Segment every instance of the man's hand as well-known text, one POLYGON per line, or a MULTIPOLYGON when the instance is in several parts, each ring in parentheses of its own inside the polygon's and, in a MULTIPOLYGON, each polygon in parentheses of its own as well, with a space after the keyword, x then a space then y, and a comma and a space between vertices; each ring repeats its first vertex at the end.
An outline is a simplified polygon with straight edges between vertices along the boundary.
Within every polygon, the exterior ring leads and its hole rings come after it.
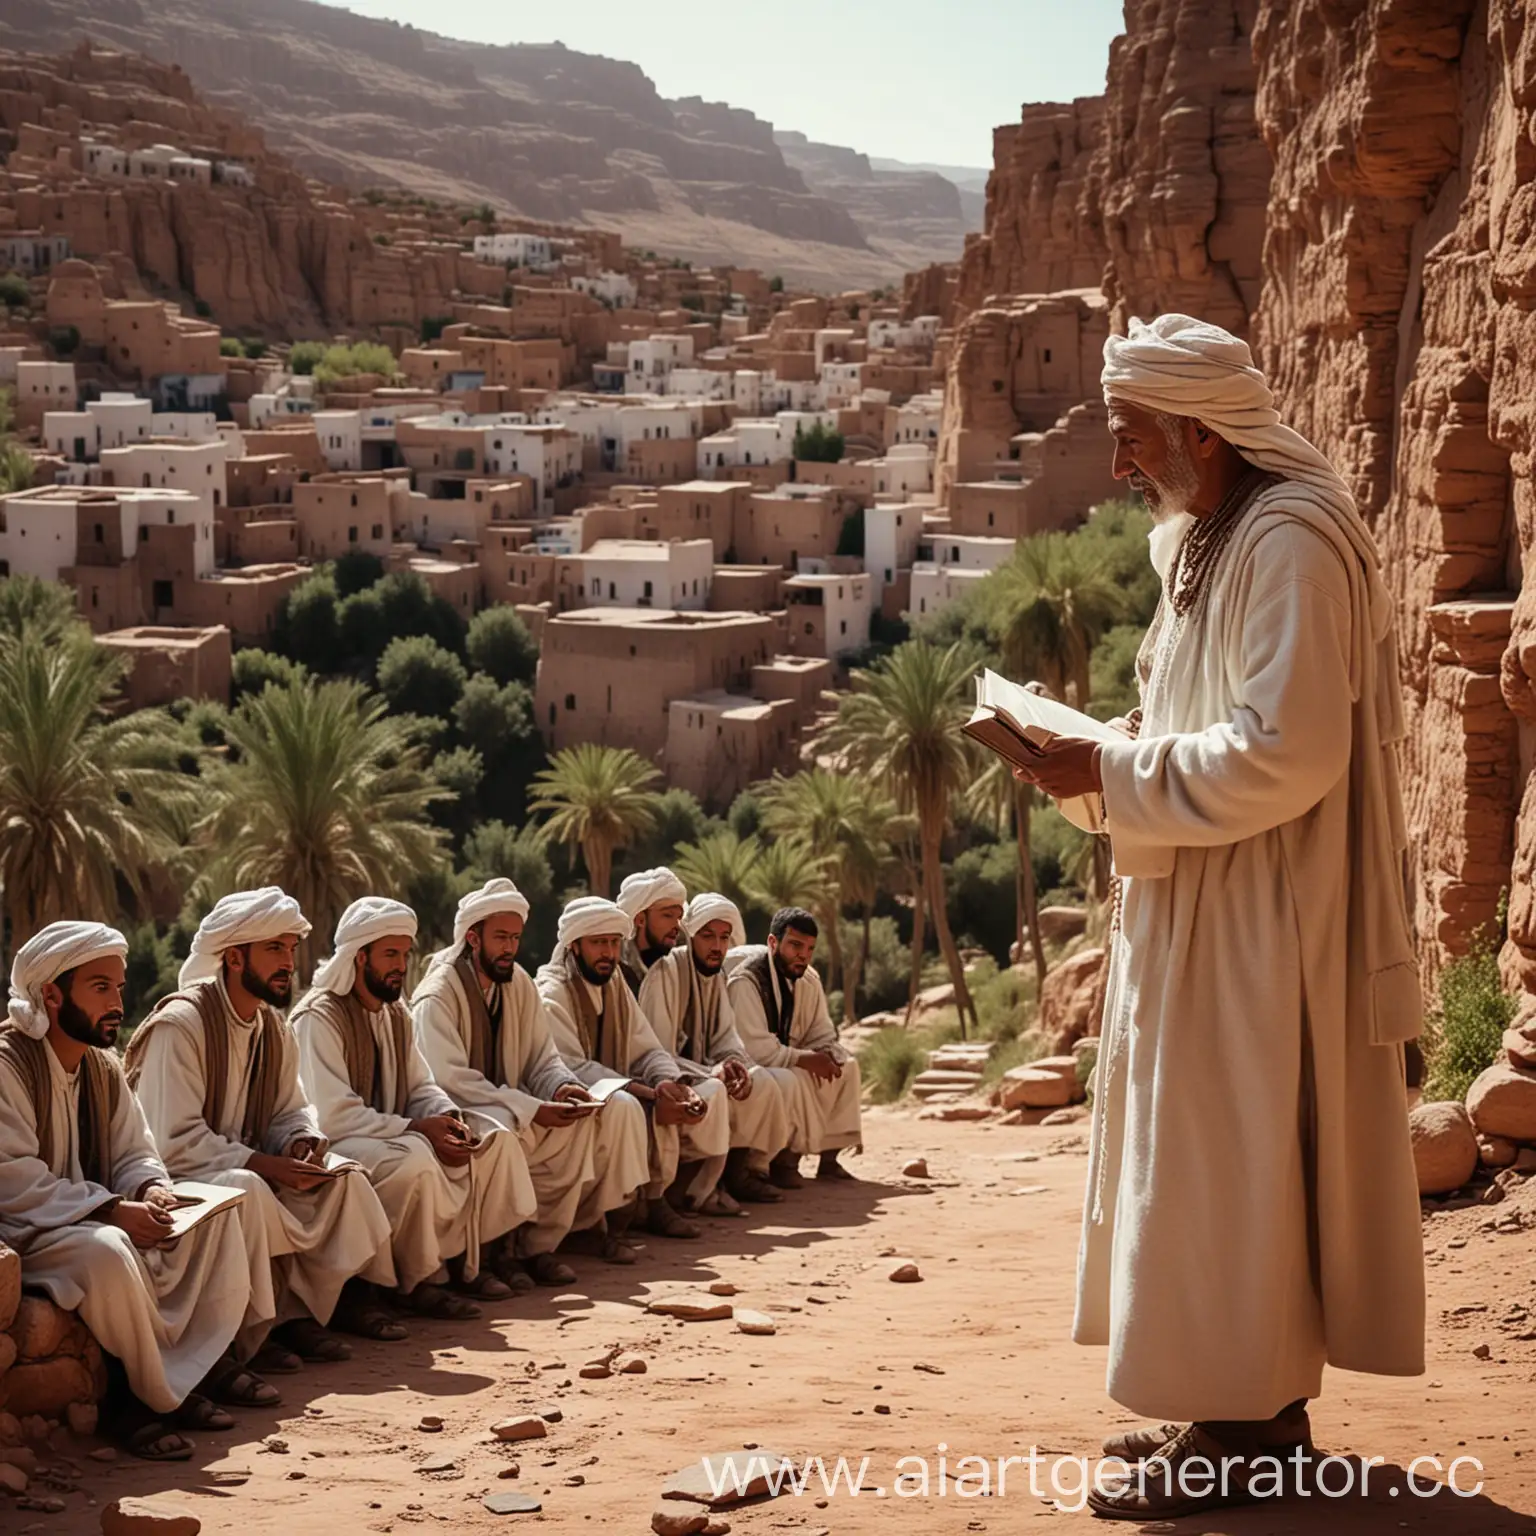
POLYGON ((803 1051, 794 1064, 820 1081, 830 1081, 842 1077, 842 1066, 827 1051, 803 1051))
POLYGON ((1014 778, 1039 788, 1056 800, 1072 799, 1100 791, 1102 787, 1099 763, 1100 743, 1088 738, 1057 736, 1039 751, 1039 755, 1028 768, 1014 768, 1014 778))
POLYGON ((305 1193, 327 1181, 321 1165, 307 1158, 251 1153, 245 1166, 262 1178, 274 1189, 291 1189, 305 1193))
POLYGON ((448 1167, 460 1167, 469 1163, 475 1143, 464 1125, 451 1115, 441 1114, 411 1121, 407 1129, 427 1139, 440 1163, 448 1167))
POLYGON ((296 1160, 320 1167, 324 1167, 324 1156, 321 1142, 305 1137, 294 1139, 288 1149, 288 1155, 296 1160))
POLYGON ((178 1197, 175 1192, 169 1185, 147 1181, 139 1189, 135 1198, 140 1202, 168 1212, 172 1211, 178 1203, 178 1197))
POLYGON ((624 1084, 623 1090, 643 1103, 653 1102, 657 1096, 656 1090, 637 1080, 631 1080, 624 1084))
POLYGON ((170 1214, 157 1203, 146 1201, 120 1201, 104 1217, 105 1222, 121 1229, 128 1235, 137 1249, 152 1249, 169 1238, 172 1224, 170 1214))
POLYGON ((677 1080, 663 1080, 655 1088, 656 1106, 655 1116, 658 1124, 667 1125, 678 1125, 695 1121, 701 1117, 705 1109, 704 1101, 686 1084, 677 1080))
POLYGON ((749 1070, 745 1064, 737 1058, 729 1057, 715 1067, 713 1075, 724 1083, 728 1096, 736 1100, 744 1100, 750 1096, 752 1089, 752 1083, 749 1070))

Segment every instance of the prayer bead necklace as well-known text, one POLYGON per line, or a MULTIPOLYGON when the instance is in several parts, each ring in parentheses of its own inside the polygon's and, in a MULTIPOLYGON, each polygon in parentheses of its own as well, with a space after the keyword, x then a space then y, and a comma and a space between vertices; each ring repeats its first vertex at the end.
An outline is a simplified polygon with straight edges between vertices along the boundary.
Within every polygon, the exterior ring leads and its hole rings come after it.
POLYGON ((1256 468, 1250 468, 1209 515, 1195 520, 1179 546, 1167 586, 1169 604, 1179 617, 1187 615, 1204 595, 1215 567, 1230 541, 1249 505, 1262 491, 1279 482, 1280 477, 1256 468))

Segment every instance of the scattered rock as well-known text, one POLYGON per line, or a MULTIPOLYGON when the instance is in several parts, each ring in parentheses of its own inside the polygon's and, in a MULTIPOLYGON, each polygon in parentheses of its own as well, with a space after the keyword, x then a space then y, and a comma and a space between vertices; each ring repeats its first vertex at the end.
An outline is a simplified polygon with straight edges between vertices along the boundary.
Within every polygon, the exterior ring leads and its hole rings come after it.
POLYGON ((1527 1146, 1518 1148, 1512 1165, 1514 1171, 1523 1175, 1536 1174, 1536 1147, 1527 1146))
POLYGON ((27 1473, 17 1466, 6 1463, 0 1463, 0 1490, 15 1495, 24 1494, 28 1488, 29 1480, 27 1473))
POLYGON ((118 1452, 114 1447, 104 1446, 94 1449, 88 1453, 91 1459, 99 1462, 110 1463, 118 1459, 118 1452))
POLYGON ((662 1507, 656 1510, 651 1517, 651 1529, 658 1536, 699 1536, 710 1523, 707 1515, 696 1511, 662 1507))
POLYGON ((1009 1191, 1010 1196, 1030 1196, 1048 1192, 1049 1186, 1042 1185, 1019 1186, 1009 1191))
POLYGON ((1506 1198, 1506 1191, 1503 1184, 1495 1182, 1482 1191, 1480 1198, 1480 1203, 1486 1205, 1492 1205, 1500 1203, 1506 1198))
POLYGON ((548 1404, 540 1407, 537 1411, 539 1418, 550 1424, 562 1422, 563 1416, 563 1411, 558 1404, 548 1404))
POLYGON ((1045 1115, 1039 1123, 1046 1126, 1072 1125, 1088 1118, 1088 1111, 1081 1106, 1072 1106, 1055 1110, 1045 1115))
POLYGON ((914 1370, 936 1375, 941 1375, 946 1374, 945 1369, 923 1362, 916 1362, 913 1366, 914 1370))
POLYGON ((733 1309, 729 1302, 700 1294, 655 1299, 648 1303, 646 1310, 651 1313, 676 1318, 685 1321, 709 1321, 727 1319, 732 1316, 733 1309))
POLYGON ((458 1463, 452 1456, 441 1456, 429 1459, 417 1465, 416 1471, 423 1473, 441 1473, 458 1470, 458 1463))
POLYGON ((29 1447, 15 1446, 0 1449, 0 1464, 6 1464, 18 1468, 29 1477, 36 1472, 38 1465, 38 1453, 29 1447))
POLYGON ((1039 1108, 1052 1109, 1069 1105, 1075 1096, 1076 1078, 1031 1064, 1010 1069, 1004 1074, 998 1090, 998 1102, 1005 1111, 1023 1108, 1039 1108))
POLYGON ((946 1123, 982 1121, 991 1119, 994 1111, 986 1105, 966 1104, 955 1103, 927 1107, 917 1115, 920 1120, 946 1123))
POLYGON ((1473 1357, 1480 1360, 1487 1360, 1491 1358, 1492 1351, 1490 1345, 1486 1343, 1480 1343, 1472 1349, 1473 1357))
POLYGON ((526 1415, 500 1420, 492 1426, 491 1432, 498 1441, 512 1442, 542 1438, 548 1434, 545 1417, 526 1415))
POLYGON ((230 1469, 215 1469, 207 1474, 210 1481, 215 1487, 235 1487, 242 1486, 249 1481, 252 1475, 251 1470, 247 1468, 232 1468, 230 1469))
POLYGON ((66 1409, 66 1421, 72 1434, 83 1438, 95 1434, 98 1424, 98 1409, 94 1402, 89 1403, 70 1403, 66 1409))
POLYGON ((707 1287, 709 1294, 720 1297, 728 1297, 735 1296, 738 1292, 737 1286, 731 1282, 720 1280, 716 1280, 707 1287))
POLYGON ((516 1479, 520 1474, 520 1463, 512 1462, 498 1472, 498 1478, 502 1480, 509 1480, 516 1479))
POLYGON ((647 1362, 644 1358, 637 1355, 625 1355, 619 1357, 615 1363, 618 1370, 624 1374, 646 1374, 648 1367, 647 1362))
POLYGON ((1503 1137, 1479 1135, 1477 1139, 1479 1158, 1480 1163, 1486 1168, 1497 1169, 1505 1168, 1514 1164, 1520 1149, 1512 1142, 1503 1137))
POLYGON ((578 1374, 582 1379, 595 1380, 608 1379, 613 1373, 611 1367, 605 1362, 592 1362, 580 1367, 578 1374))
POLYGON ((684 1500, 720 1508, 768 1493, 768 1479, 788 1459, 779 1451, 749 1447, 744 1450, 729 1451, 699 1457, 672 1475, 662 1489, 661 1497, 666 1500, 684 1500))
POLYGON ((435 1415, 425 1415, 419 1420, 418 1429, 425 1432, 440 1432, 444 1428, 442 1418, 435 1415))
POLYGON ((1488 1068, 1473 1082, 1466 1095, 1466 1107, 1473 1123, 1481 1134, 1501 1136, 1518 1143, 1536 1142, 1536 1073, 1521 1070, 1505 1060, 1488 1068))
POLYGON ((201 1529, 201 1520, 178 1506, 154 1498, 122 1497, 102 1509, 100 1520, 103 1536, 197 1536, 201 1529))
POLYGON ((491 1493, 482 1500, 483 1507, 490 1513, 498 1515, 541 1512, 542 1507, 541 1502, 536 1498, 516 1492, 491 1493))
POLYGON ((929 1178, 929 1169, 925 1158, 915 1158, 904 1164, 901 1170, 903 1176, 912 1178, 925 1179, 929 1178))
POLYGON ((289 1454, 289 1442, 283 1437, 272 1435, 265 1438, 262 1442, 261 1448, 264 1452, 272 1454, 289 1454))
POLYGON ((1423 1194, 1444 1194, 1460 1188, 1470 1180, 1477 1167, 1479 1152, 1477 1137, 1465 1106, 1458 1101, 1419 1103, 1410 1112, 1409 1121, 1419 1192, 1423 1194))
POLYGON ((568 1487, 579 1487, 584 1485, 586 1480, 583 1474, 576 1473, 569 1476, 564 1480, 564 1485, 568 1487))
POLYGON ((888 1272, 887 1277, 890 1281, 898 1283, 914 1283, 922 1280, 922 1275, 916 1263, 909 1261, 905 1261, 892 1267, 888 1272))
POLYGON ((882 1402, 875 1404, 873 1410, 876 1415, 889 1415, 892 1411, 890 1405, 882 1402))
POLYGON ((771 1315, 750 1309, 739 1308, 733 1313, 737 1331, 751 1335, 772 1335, 776 1333, 776 1324, 771 1315))
POLYGON ((731 1529, 730 1523, 722 1518, 711 1519, 699 1536, 727 1536, 731 1529))

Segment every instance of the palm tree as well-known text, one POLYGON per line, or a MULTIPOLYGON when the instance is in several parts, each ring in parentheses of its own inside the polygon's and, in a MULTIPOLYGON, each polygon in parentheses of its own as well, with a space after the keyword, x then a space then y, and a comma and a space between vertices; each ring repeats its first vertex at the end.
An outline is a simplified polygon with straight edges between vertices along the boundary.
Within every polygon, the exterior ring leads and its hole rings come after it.
MULTIPOLYGON (((914 921, 918 922, 924 904, 931 916, 953 985, 962 1034, 968 1017, 974 1023, 975 1011, 948 919, 942 850, 952 802, 974 775, 974 749, 959 729, 970 713, 975 665, 970 651, 958 643, 944 648, 917 639, 900 645, 872 668, 853 672, 853 692, 844 699, 828 740, 849 766, 888 786, 899 808, 917 816, 921 879, 914 921)), ((920 953, 916 946, 908 1007, 915 998, 919 979, 920 953)))
POLYGON ((845 998, 845 1018, 858 1018, 852 995, 858 975, 852 976, 842 950, 840 927, 842 912, 855 904, 868 910, 877 896, 881 875, 889 859, 888 824, 896 809, 888 798, 871 794, 869 786, 856 778, 815 767, 786 778, 777 775, 762 792, 765 829, 777 839, 800 839, 827 858, 829 879, 817 916, 828 929, 829 972, 845 998))
POLYGON ((536 795, 529 809, 549 813, 545 828, 552 838, 582 852, 592 893, 603 896, 609 895, 613 854, 653 830, 660 798, 652 786, 660 776, 657 769, 631 749, 584 743, 557 752, 534 780, 536 795))
POLYGON ((1062 533, 1048 533, 1021 540, 1012 561, 999 570, 993 596, 991 628, 1005 665, 1015 676, 1036 678, 1057 697, 1083 710, 1089 701, 1089 661, 1094 644, 1127 611, 1124 591, 1083 544, 1062 533))
POLYGON ((1018 868, 1016 879, 1016 924, 1022 961, 1022 948, 1027 938, 1036 970, 1037 985, 1043 984, 1046 963, 1038 919, 1038 895, 1031 852, 1030 821, 1035 795, 1033 788, 1016 780, 1006 762, 998 757, 987 765, 966 792, 966 799, 972 810, 1004 836, 1012 826, 1017 844, 1018 868))
POLYGON ((692 896, 713 892, 725 896, 743 910, 751 904, 751 887, 761 852, 761 846, 755 837, 743 838, 729 829, 707 833, 696 843, 683 842, 677 845, 671 867, 692 896))
POLYGON ((800 907, 813 911, 824 909, 830 898, 830 859, 814 851, 804 840, 779 838, 768 843, 757 861, 749 887, 749 895, 754 903, 770 914, 786 907, 800 907))
POLYGON ((0 578, 0 633, 18 639, 28 632, 41 640, 57 640, 80 628, 80 617, 72 590, 59 583, 25 575, 0 578))
POLYGON ((98 648, 82 629, 33 631, 22 625, 20 637, 0 640, 0 872, 12 947, 18 946, 46 923, 66 917, 114 918, 120 908, 120 885, 137 898, 149 876, 175 863, 181 849, 174 833, 174 812, 192 802, 196 781, 173 771, 166 747, 177 727, 161 710, 142 710, 114 719, 106 713, 127 666, 98 648))
POLYGON ((18 441, 0 441, 0 494, 8 494, 28 489, 33 485, 37 467, 32 456, 18 441))
POLYGON ((295 897, 316 928, 314 944, 325 947, 345 906, 363 894, 404 897, 413 876, 445 861, 443 831, 430 822, 431 806, 448 796, 427 767, 428 753, 419 721, 388 715, 386 703, 357 683, 304 681, 246 696, 224 729, 232 757, 207 776, 213 806, 196 831, 214 856, 211 884, 225 890, 277 884, 295 897))

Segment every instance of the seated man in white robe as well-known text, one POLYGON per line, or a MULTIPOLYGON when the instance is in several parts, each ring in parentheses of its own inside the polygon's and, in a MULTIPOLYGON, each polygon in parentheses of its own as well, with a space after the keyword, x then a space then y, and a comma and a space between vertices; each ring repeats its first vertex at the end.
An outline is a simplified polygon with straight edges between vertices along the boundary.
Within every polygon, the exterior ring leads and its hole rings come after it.
POLYGON ((802 1188, 798 1165, 802 1155, 818 1155, 818 1179, 852 1179, 837 1157, 840 1149, 861 1146, 860 1083, 858 1061, 839 1044, 820 977, 812 965, 819 931, 815 918, 802 908, 783 908, 773 916, 766 948, 754 946, 735 952, 730 961, 729 995, 740 1036, 749 1055, 761 1065, 793 1072, 789 1145, 770 1165, 770 1178, 779 1188, 802 1188))
POLYGON ((215 1402, 267 1408, 279 1400, 275 1389, 235 1363, 231 1346, 251 1314, 271 1316, 272 1292, 263 1265, 255 1271, 259 1297, 253 1309, 253 1269, 236 1207, 214 1213, 166 1248, 176 1196, 113 1047, 123 1018, 126 939, 115 929, 93 922, 57 922, 42 930, 18 950, 11 971, 9 1019, 0 1030, 0 1238, 21 1255, 23 1287, 44 1292, 62 1309, 77 1311, 109 1360, 111 1426, 130 1453, 150 1460, 186 1460, 194 1448, 179 1430, 229 1428, 234 1421, 215 1402))
POLYGON ((744 928, 739 910, 726 897, 706 892, 686 905, 679 924, 686 941, 650 963, 639 994, 640 1006, 664 1048, 671 1052, 686 1080, 696 1085, 710 1079, 722 1084, 728 1097, 730 1145, 722 1191, 732 1197, 723 1214, 738 1208, 735 1201, 777 1202, 784 1198, 766 1177, 771 1161, 790 1143, 789 1104, 797 1090, 791 1069, 759 1066, 748 1056, 736 1028, 723 967, 728 950, 745 942, 744 928))
POLYGON ((660 1045, 618 968, 623 941, 633 924, 621 908, 602 897, 583 897, 569 904, 560 918, 555 957, 538 971, 537 984, 546 1006, 556 1047, 577 1076, 605 1103, 600 1113, 642 1114, 649 1130, 649 1179, 644 1190, 647 1230, 662 1236, 696 1238, 701 1229, 674 1210, 665 1197, 684 1153, 701 1163, 712 1187, 728 1150, 729 1125, 722 1094, 713 1106, 683 1080, 677 1064, 660 1045))
MULTIPOLYGON (((684 885, 669 868, 662 867, 630 875, 622 882, 616 902, 630 917, 633 925, 621 952, 620 973, 638 1000, 648 974, 666 957, 674 953, 682 935, 681 923, 687 897, 684 885)), ((707 1167, 683 1161, 666 1198, 686 1209, 712 1215, 740 1215, 739 1203, 719 1185, 728 1159, 714 1159, 707 1167)), ((678 1060, 684 1078, 708 1101, 723 1091, 724 1082, 698 1070, 699 1064, 678 1060)), ((667 1023, 650 1020, 665 1048, 677 1057, 676 1049, 663 1037, 668 1035, 667 1023)), ((729 1114, 727 1105, 717 1113, 729 1114)))
MULTIPOLYGON (((263 1372, 295 1372, 305 1361, 346 1360, 350 1347, 323 1325, 333 1319, 343 1287, 354 1278, 392 1288, 395 1280, 387 1215, 367 1178, 328 1171, 344 1160, 331 1156, 300 1081, 298 1044, 279 1009, 289 1003, 298 942, 311 928, 295 901, 275 886, 222 898, 200 924, 179 977, 180 990, 159 1002, 128 1043, 126 1066, 161 1154, 173 1176, 243 1189, 242 1218, 249 1236, 259 1233, 271 1264, 279 1325, 256 1359, 263 1372)), ((395 1320, 355 1323, 343 1313, 335 1322, 371 1337, 402 1338, 406 1330, 395 1320)))
MULTIPOLYGON (((337 924, 335 952, 316 972, 311 990, 294 1008, 291 1023, 301 1046, 301 1078, 333 1151, 364 1166, 390 1220, 397 1289, 385 1299, 415 1315, 456 1321, 481 1315, 473 1299, 506 1300, 515 1288, 481 1265, 481 1246, 494 1244, 534 1212, 534 1194, 519 1142, 493 1121, 477 1118, 473 1127, 433 1077, 415 1042, 410 1013, 402 995, 418 919, 410 907, 385 898, 365 897, 350 904, 337 924)), ((518 1290, 532 1287, 520 1274, 518 1290)))
MULTIPOLYGON (((643 1115, 599 1112, 598 1102, 555 1049, 544 1005, 532 978, 517 960, 530 905, 510 879, 496 878, 460 899, 451 946, 435 954, 411 1001, 417 1041, 438 1084, 461 1110, 489 1118, 520 1137, 538 1206, 514 1236, 514 1252, 533 1281, 545 1286, 569 1286, 577 1273, 554 1252, 572 1230, 600 1227, 609 1213, 626 1210, 649 1175, 643 1115)), ((634 1249, 607 1233, 602 1249, 609 1262, 633 1261, 634 1249)))

